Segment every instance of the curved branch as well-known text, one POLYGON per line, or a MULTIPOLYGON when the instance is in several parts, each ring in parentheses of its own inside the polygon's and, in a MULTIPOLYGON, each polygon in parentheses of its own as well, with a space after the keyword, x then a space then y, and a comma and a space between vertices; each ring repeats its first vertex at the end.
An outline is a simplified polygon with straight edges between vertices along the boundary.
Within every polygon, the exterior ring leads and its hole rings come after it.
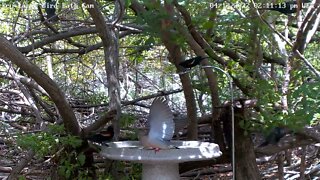
POLYGON ((91 27, 89 28, 85 28, 77 27, 66 32, 54 35, 47 38, 43 40, 36 42, 33 44, 23 47, 18 47, 18 50, 23 53, 27 53, 33 50, 41 47, 48 44, 52 43, 56 41, 61 40, 75 36, 97 33, 97 32, 96 28, 91 27))
POLYGON ((320 14, 320 7, 318 7, 320 3, 320 0, 317 0, 313 6, 310 6, 308 12, 299 29, 297 35, 296 41, 294 42, 293 49, 294 51, 297 50, 302 54, 303 54, 305 49, 307 46, 307 45, 311 39, 311 37, 315 34, 316 30, 319 25, 320 19, 319 12, 320 14))
POLYGON ((26 59, 22 53, 7 40, 4 37, 0 36, 0 56, 5 58, 15 64, 19 67, 27 74, 32 78, 48 93, 50 97, 57 107, 62 118, 67 132, 69 132, 74 135, 80 135, 80 126, 71 107, 68 102, 64 94, 55 82, 46 74, 38 67, 26 59))

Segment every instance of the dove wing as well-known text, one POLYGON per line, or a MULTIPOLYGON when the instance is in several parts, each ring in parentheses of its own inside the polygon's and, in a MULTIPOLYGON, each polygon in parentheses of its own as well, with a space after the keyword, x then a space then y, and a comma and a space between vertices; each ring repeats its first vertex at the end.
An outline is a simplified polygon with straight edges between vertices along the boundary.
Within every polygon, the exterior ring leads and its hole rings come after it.
POLYGON ((148 118, 148 120, 150 127, 148 135, 150 139, 155 139, 165 141, 170 141, 172 138, 174 133, 175 125, 173 119, 173 114, 165 99, 163 98, 156 98, 153 102, 151 106, 150 111, 148 118))

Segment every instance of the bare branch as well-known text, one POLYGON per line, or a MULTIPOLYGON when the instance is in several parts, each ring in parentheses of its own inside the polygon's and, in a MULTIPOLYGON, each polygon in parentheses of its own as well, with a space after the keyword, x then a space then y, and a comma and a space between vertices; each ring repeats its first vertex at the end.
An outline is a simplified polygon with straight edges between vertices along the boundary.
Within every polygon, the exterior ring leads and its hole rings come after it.
POLYGON ((38 67, 27 60, 19 50, 8 41, 4 37, 0 36, 0 55, 6 59, 12 62, 22 69, 23 71, 31 77, 42 87, 46 90, 50 97, 56 105, 62 118, 67 132, 69 132, 74 135, 79 135, 80 131, 80 127, 78 122, 73 111, 68 102, 64 94, 55 82, 46 74, 38 67))

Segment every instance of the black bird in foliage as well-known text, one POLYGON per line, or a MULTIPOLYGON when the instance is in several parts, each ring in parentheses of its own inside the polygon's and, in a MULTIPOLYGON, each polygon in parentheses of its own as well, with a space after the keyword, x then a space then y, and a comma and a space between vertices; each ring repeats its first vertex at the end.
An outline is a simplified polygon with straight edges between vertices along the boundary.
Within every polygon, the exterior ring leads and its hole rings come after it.
MULTIPOLYGON (((268 4, 263 4, 266 6, 268 5, 268 7, 259 8, 259 10, 270 10, 277 11, 284 14, 288 15, 294 13, 296 13, 298 9, 298 5, 296 1, 288 1, 290 2, 286 2, 275 4, 270 3, 268 4)), ((309 0, 302 0, 302 6, 303 8, 303 3, 306 3, 311 1, 309 0)))
POLYGON ((55 22, 59 20, 58 16, 56 14, 56 1, 50 0, 46 0, 45 9, 47 15, 46 16, 48 20, 49 18, 49 21, 55 22))
POLYGON ((90 141, 100 143, 107 142, 111 141, 114 135, 114 130, 112 126, 110 126, 105 130, 103 130, 98 133, 88 137, 87 139, 90 141))
POLYGON ((192 58, 184 61, 178 64, 181 66, 185 68, 188 68, 189 69, 195 66, 200 64, 200 62, 204 59, 208 57, 204 57, 199 56, 192 58))
POLYGON ((276 144, 280 141, 281 138, 285 136, 287 132, 286 131, 284 128, 278 127, 276 127, 271 130, 271 131, 267 136, 264 142, 257 147, 263 147, 268 145, 271 144, 275 145, 276 144))

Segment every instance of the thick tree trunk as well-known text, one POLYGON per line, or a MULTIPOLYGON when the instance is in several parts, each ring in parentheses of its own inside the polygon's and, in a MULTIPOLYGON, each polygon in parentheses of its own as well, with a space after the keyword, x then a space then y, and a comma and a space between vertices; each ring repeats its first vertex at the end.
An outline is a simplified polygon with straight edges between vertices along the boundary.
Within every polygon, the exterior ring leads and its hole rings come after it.
MULTIPOLYGON (((190 140, 197 140, 198 136, 198 128, 197 117, 196 113, 197 113, 195 97, 192 86, 190 77, 186 73, 184 74, 179 74, 183 88, 186 101, 187 111, 188 121, 189 119, 188 132, 187 139, 190 140)), ((178 72, 182 72, 183 68, 178 64, 182 61, 182 54, 179 45, 177 44, 173 41, 174 37, 170 31, 172 22, 168 19, 164 19, 160 22, 162 23, 161 32, 161 38, 163 42, 168 50, 170 54, 170 58, 172 63, 174 63, 178 70, 178 72)), ((165 7, 167 13, 173 15, 173 6, 170 4, 166 4, 165 7)))
MULTIPOLYGON (((220 107, 220 101, 218 89, 217 74, 213 72, 213 68, 204 68, 204 71, 207 78, 211 94, 212 114, 212 124, 211 122, 212 131, 211 136, 215 143, 219 144, 219 146, 223 147, 224 141, 222 136, 223 132, 221 126, 221 121, 219 120, 220 114, 220 110, 215 107, 220 107)), ((176 2, 174 2, 175 6, 180 12, 184 19, 186 26, 189 30, 188 32, 184 26, 178 26, 178 31, 185 36, 187 42, 194 52, 198 55, 204 57, 209 56, 205 53, 205 49, 211 49, 211 48, 206 41, 199 32, 196 31, 196 29, 192 23, 190 14, 188 12, 184 7, 180 5, 176 2)), ((207 59, 204 59, 201 63, 202 66, 212 66, 207 59)))
POLYGON ((119 128, 119 120, 121 111, 120 100, 120 94, 119 73, 118 50, 118 39, 112 25, 107 25, 104 17, 98 6, 96 1, 92 0, 83 0, 87 4, 93 4, 95 8, 87 8, 95 24, 100 37, 103 43, 105 58, 105 63, 107 78, 108 95, 110 99, 109 105, 109 109, 115 109, 117 113, 115 118, 113 120, 113 124, 115 133, 114 138, 118 140, 119 128))
MULTIPOLYGON (((115 118, 112 119, 112 122, 114 130, 114 139, 118 141, 119 131, 120 133, 119 121, 121 112, 120 91, 119 75, 118 44, 118 38, 116 30, 114 29, 114 25, 107 25, 104 15, 102 14, 96 1, 92 0, 84 0, 85 3, 94 5, 94 8, 87 8, 94 22, 98 32, 103 44, 104 52, 105 67, 107 76, 107 82, 109 101, 109 110, 116 110, 115 118)), ((86 155, 86 164, 88 161, 88 166, 93 165, 90 161, 93 160, 92 153, 88 152, 86 155)), ((115 24, 121 18, 120 18, 116 20, 115 19, 114 24, 115 24)), ((113 175, 117 178, 117 173, 113 175)), ((116 2, 122 3, 121 0, 116 2)))
POLYGON ((243 105, 243 103, 241 108, 235 108, 235 162, 235 168, 236 174, 235 176, 237 180, 257 180, 261 179, 260 176, 258 168, 256 163, 256 159, 252 142, 249 135, 245 135, 245 130, 240 127, 240 123, 241 121, 245 121, 245 110, 243 105))
POLYGON ((113 42, 114 44, 110 45, 106 50, 105 48, 105 63, 107 76, 108 90, 108 95, 110 99, 109 106, 110 109, 116 109, 117 113, 116 117, 112 119, 112 123, 114 128, 115 133, 115 137, 114 137, 117 141, 120 130, 119 123, 119 121, 121 112, 120 97, 120 90, 119 75, 119 71, 118 50, 118 40, 115 31, 111 30, 110 34, 113 42))

